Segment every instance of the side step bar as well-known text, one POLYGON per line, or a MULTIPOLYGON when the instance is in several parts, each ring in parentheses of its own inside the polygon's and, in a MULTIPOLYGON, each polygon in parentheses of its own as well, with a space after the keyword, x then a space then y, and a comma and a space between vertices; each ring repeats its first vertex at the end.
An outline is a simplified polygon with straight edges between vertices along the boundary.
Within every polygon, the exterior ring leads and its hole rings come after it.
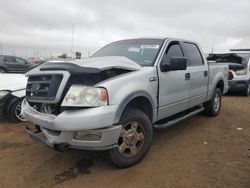
POLYGON ((204 107, 202 107, 200 108, 190 112, 189 113, 175 119, 174 119, 162 124, 154 124, 153 127, 159 129, 163 129, 171 126, 183 120, 193 116, 203 111, 204 109, 204 107))

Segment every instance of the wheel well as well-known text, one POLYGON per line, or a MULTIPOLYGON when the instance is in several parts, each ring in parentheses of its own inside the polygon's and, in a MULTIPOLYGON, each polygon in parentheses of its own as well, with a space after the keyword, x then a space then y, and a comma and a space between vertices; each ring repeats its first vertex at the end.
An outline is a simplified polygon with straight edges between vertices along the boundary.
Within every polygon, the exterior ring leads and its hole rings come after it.
POLYGON ((130 107, 140 110, 146 114, 152 122, 153 118, 153 108, 151 102, 145 97, 140 96, 142 97, 137 97, 131 100, 127 105, 124 110, 124 111, 128 108, 130 107))
POLYGON ((221 80, 217 83, 216 88, 219 88, 223 94, 224 88, 224 84, 223 80, 221 80))

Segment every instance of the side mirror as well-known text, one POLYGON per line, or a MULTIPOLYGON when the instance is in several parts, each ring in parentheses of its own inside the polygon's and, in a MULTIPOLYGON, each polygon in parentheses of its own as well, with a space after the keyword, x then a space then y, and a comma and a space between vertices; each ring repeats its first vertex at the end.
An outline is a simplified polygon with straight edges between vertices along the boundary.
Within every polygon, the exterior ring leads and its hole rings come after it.
POLYGON ((164 62, 164 60, 161 64, 161 71, 164 72, 171 71, 182 70, 186 70, 187 66, 187 58, 185 57, 171 57, 170 60, 170 62, 164 62))

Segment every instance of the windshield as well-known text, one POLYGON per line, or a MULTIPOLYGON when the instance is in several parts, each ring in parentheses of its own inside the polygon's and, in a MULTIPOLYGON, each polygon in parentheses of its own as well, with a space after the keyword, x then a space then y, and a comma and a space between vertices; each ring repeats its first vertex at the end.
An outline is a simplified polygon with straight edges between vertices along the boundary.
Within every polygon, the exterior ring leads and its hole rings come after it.
POLYGON ((247 67, 250 55, 250 53, 226 53, 224 54, 209 54, 209 57, 208 55, 207 60, 217 61, 215 62, 218 63, 224 63, 222 62, 229 63, 236 63, 244 65, 244 67, 247 67))
POLYGON ((142 66, 152 66, 154 63, 164 40, 162 39, 133 39, 131 40, 126 40, 114 42, 105 46, 94 54, 92 57, 115 56, 122 56, 128 58, 142 66))

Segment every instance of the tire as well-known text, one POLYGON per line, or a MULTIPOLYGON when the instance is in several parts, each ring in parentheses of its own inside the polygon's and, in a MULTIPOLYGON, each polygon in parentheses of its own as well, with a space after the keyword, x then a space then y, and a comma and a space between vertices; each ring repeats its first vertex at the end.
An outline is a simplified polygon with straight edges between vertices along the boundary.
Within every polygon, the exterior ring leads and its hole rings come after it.
POLYGON ((1 68, 0 69, 0 74, 6 73, 5 69, 1 68))
POLYGON ((243 96, 249 96, 250 92, 250 84, 248 84, 248 85, 242 93, 243 96))
POLYGON ((27 121, 26 119, 21 116, 21 106, 23 99, 18 99, 17 101, 13 103, 9 109, 8 115, 9 113, 9 119, 13 122, 23 122, 27 121))
POLYGON ((144 157, 148 151, 150 147, 152 141, 153 133, 152 123, 147 115, 141 111, 133 108, 128 108, 123 114, 120 120, 119 124, 122 124, 122 129, 121 134, 118 140, 118 147, 114 148, 109 151, 109 156, 113 164, 120 168, 126 168, 134 165, 141 161, 144 157))
POLYGON ((204 104, 204 112, 206 115, 213 116, 217 116, 219 114, 221 107, 221 103, 222 93, 220 89, 218 88, 216 88, 213 94, 212 99, 204 104))

